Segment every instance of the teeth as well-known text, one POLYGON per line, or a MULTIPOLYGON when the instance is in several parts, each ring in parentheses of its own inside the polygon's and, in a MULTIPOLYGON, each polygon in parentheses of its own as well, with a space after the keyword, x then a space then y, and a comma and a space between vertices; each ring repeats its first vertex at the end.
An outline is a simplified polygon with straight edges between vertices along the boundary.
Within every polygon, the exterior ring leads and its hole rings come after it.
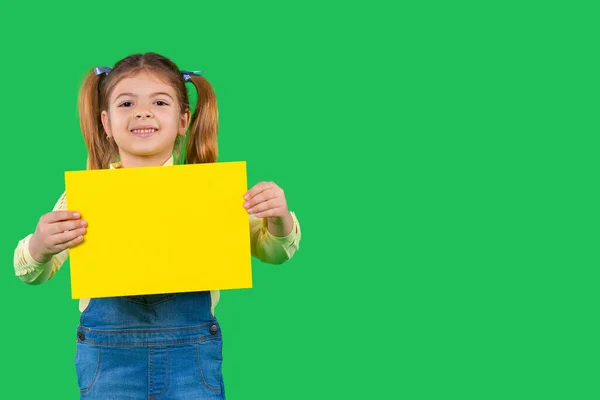
POLYGON ((156 131, 156 129, 136 129, 131 132, 135 133, 152 133, 156 131))

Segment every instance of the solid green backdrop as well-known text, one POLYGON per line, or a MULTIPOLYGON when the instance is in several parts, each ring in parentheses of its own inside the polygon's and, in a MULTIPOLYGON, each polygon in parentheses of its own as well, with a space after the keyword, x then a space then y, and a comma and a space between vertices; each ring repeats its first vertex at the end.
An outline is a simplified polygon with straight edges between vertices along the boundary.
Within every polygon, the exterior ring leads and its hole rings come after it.
MULTIPOLYGON (((79 310, 70 296, 69 263, 48 283, 34 288, 15 278, 11 260, 18 241, 33 231, 40 216, 50 210, 64 189, 63 172, 85 168, 86 155, 75 106, 81 75, 96 65, 109 65, 132 53, 154 51, 173 59, 181 69, 203 69, 216 90, 220 109, 220 161, 247 161, 249 186, 264 180, 277 182, 286 192, 290 209, 296 212, 304 232, 299 251, 289 263, 275 267, 253 260, 253 290, 224 291, 217 311, 224 332, 224 374, 228 399, 241 399, 595 399, 599 398, 597 208, 598 9, 581 2, 433 2, 409 4, 390 2, 149 2, 135 3, 109 1, 66 4, 15 3, 1 6, 2 60, 0 64, 3 212, 0 248, 4 267, 0 278, 2 329, 2 399, 78 399, 73 361, 79 310)), ((135 229, 125 221, 114 229, 135 229)))

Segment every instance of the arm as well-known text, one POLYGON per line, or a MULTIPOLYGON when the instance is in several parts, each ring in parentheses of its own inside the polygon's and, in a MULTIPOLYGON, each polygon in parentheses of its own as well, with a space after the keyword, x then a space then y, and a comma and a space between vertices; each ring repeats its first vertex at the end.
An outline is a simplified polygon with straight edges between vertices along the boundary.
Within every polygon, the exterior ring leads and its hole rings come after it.
POLYGON ((259 218, 252 214, 250 216, 251 248, 251 254, 264 262, 272 264, 281 264, 290 259, 299 248, 299 244, 301 237, 301 232, 299 223, 294 213, 290 212, 293 223, 291 230, 286 236, 276 236, 271 232, 266 218, 259 218))
MULTIPOLYGON (((14 265, 15 273, 24 283, 35 285, 41 284, 51 279, 64 263, 68 256, 68 249, 65 250, 55 255, 48 261, 44 263, 40 263, 32 257, 29 248, 30 239, 34 235, 30 234, 19 242, 14 254, 14 265)), ((63 193, 52 211, 65 210, 66 206, 65 193, 63 193)))

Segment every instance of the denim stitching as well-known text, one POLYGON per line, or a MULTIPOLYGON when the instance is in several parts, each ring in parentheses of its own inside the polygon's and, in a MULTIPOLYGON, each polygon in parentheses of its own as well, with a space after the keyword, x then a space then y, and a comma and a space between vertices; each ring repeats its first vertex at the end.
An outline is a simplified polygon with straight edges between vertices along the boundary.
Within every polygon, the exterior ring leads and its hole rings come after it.
POLYGON ((126 330, 128 329, 112 330, 100 330, 96 329, 88 328, 84 326, 80 326, 81 329, 89 332, 93 332, 101 334, 122 333, 143 333, 166 332, 176 331, 189 330, 200 329, 209 325, 213 324, 213 322, 209 322, 201 325, 188 327, 166 328, 140 329, 126 330))
POLYGON ((106 343, 96 342, 86 339, 85 342, 91 344, 108 347, 123 346, 128 346, 139 347, 146 346, 150 347, 155 346, 167 346, 177 344, 196 343, 200 343, 208 340, 212 340, 216 339, 221 338, 221 335, 211 337, 203 337, 199 339, 185 339, 173 341, 159 342, 128 342, 106 343))
POLYGON ((162 303, 166 301, 174 299, 177 296, 174 294, 172 294, 159 301, 151 303, 144 303, 140 301, 130 298, 127 296, 118 296, 124 300, 129 301, 136 304, 148 307, 149 306, 151 306, 162 303))
POLYGON ((208 385, 204 377, 203 372, 200 361, 199 353, 200 353, 198 344, 196 344, 196 356, 197 368, 199 369, 200 375, 201 378, 203 383, 207 389, 215 391, 221 391, 221 387, 214 387, 210 385, 208 385))
POLYGON ((99 375, 100 368, 102 359, 102 355, 101 350, 102 349, 98 348, 99 357, 98 362, 97 369, 93 380, 88 387, 80 391, 81 394, 86 394, 89 392, 96 381, 99 375))
POLYGON ((153 348, 149 346, 148 351, 148 377, 147 381, 148 387, 148 395, 149 397, 152 389, 151 381, 152 379, 152 365, 153 359, 152 354, 153 348))
POLYGON ((161 397, 165 394, 168 387, 169 381, 168 376, 169 378, 169 349, 167 346, 166 351, 166 361, 165 380, 165 387, 164 387, 162 392, 159 394, 155 396, 149 396, 149 399, 154 399, 160 397, 161 397))

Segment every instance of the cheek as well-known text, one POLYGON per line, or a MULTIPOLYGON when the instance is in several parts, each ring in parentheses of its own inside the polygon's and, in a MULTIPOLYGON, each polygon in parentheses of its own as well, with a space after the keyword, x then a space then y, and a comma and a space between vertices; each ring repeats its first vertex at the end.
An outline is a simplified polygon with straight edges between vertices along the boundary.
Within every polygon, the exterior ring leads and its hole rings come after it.
POLYGON ((171 124, 175 122, 172 121, 177 121, 178 117, 178 114, 172 109, 168 110, 166 109, 162 109, 164 110, 160 110, 160 112, 156 115, 160 115, 164 122, 167 122, 171 124))
POLYGON ((128 118, 123 111, 119 110, 117 110, 111 114, 110 121, 112 127, 115 128, 120 128, 125 125, 127 125, 128 118))
POLYGON ((162 112, 164 113, 156 114, 156 115, 159 119, 162 126, 165 127, 173 128, 177 129, 179 125, 180 121, 179 117, 176 113, 170 112, 162 112))

